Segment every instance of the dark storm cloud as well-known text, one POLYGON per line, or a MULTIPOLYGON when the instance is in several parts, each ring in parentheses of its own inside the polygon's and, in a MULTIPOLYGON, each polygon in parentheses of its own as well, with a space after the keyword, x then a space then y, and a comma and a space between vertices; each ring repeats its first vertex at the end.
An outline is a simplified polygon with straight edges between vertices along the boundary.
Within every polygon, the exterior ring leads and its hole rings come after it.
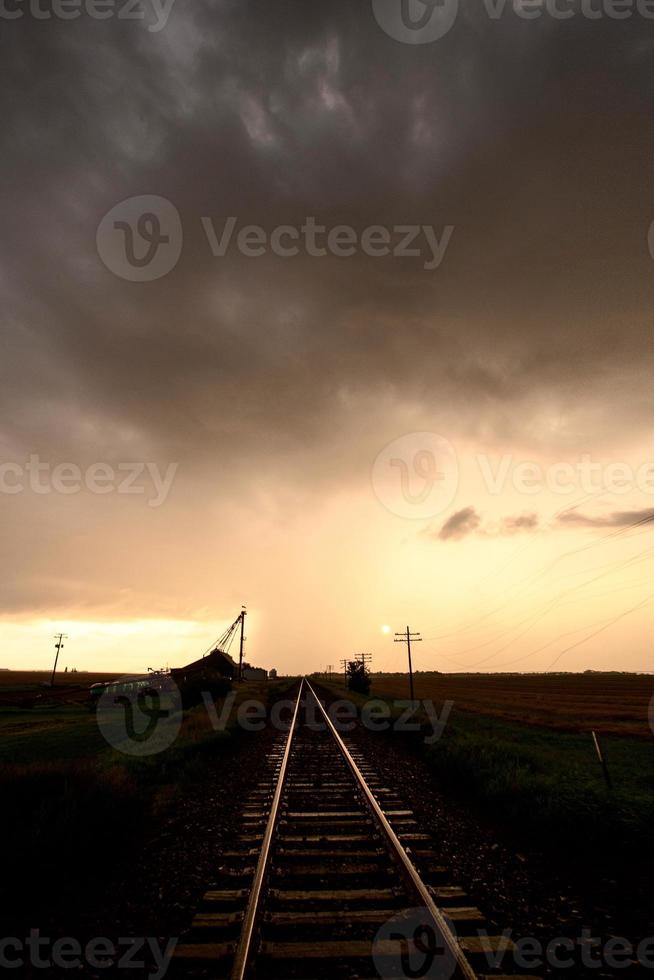
POLYGON ((263 477, 294 485, 364 480, 379 448, 396 435, 397 406, 418 404, 435 429, 456 438, 469 434, 491 445, 529 433, 533 445, 548 448, 555 438, 574 445, 639 429, 651 408, 649 311, 654 295, 654 270, 646 248, 652 143, 645 127, 651 108, 651 27, 643 22, 490 22, 470 3, 446 39, 418 48, 394 42, 377 27, 368 3, 177 0, 166 28, 155 35, 131 21, 11 21, 2 23, 2 185, 4 197, 0 277, 4 292, 0 448, 4 459, 38 451, 52 459, 177 459, 232 497, 263 477), (405 259, 212 256, 199 219, 209 215, 219 227, 229 214, 269 229, 314 215, 324 225, 454 224, 455 233, 441 268, 426 273, 420 260, 405 259), (176 204, 184 225, 184 251, 174 272, 154 283, 124 282, 106 269, 94 249, 97 223, 118 201, 139 194, 160 194, 176 204), (532 422, 550 414, 566 420, 558 436, 532 422))
POLYGON ((474 507, 470 506, 456 512, 445 521, 438 533, 439 540, 458 540, 463 538, 474 531, 479 527, 481 520, 480 515, 476 512, 474 507))
MULTIPOLYGON (((422 533, 429 538, 441 540, 460 540, 474 532, 483 537, 509 536, 517 533, 537 531, 540 525, 538 516, 533 513, 501 518, 498 523, 482 523, 482 518, 472 505, 456 512, 444 522, 440 529, 429 528, 422 533)), ((580 528, 626 528, 654 522, 654 509, 643 509, 642 510, 616 511, 603 515, 588 515, 576 510, 567 511, 558 516, 553 526, 555 530, 573 527, 580 528)))
POLYGON ((439 529, 428 528, 423 534, 430 538, 440 540, 460 540, 474 533, 482 537, 510 536, 518 533, 534 531, 539 528, 539 517, 533 513, 504 517, 497 523, 488 523, 482 524, 482 517, 473 506, 469 506, 456 512, 447 519, 439 529))
POLYGON ((539 519, 537 515, 533 513, 529 513, 516 516, 503 518, 500 527, 500 533, 507 534, 511 534, 526 531, 535 530, 539 524, 539 519))
MULTIPOLYGON (((499 407, 550 390, 574 413, 579 392, 599 371, 611 385, 611 365, 631 361, 651 275, 632 298, 634 326, 615 330, 603 269, 620 261, 618 243, 627 232, 626 216, 647 176, 636 160, 646 150, 642 136, 627 158, 617 130, 599 165, 591 149, 601 141, 597 112, 607 121, 627 102, 635 126, 645 63, 629 45, 630 33, 618 23, 567 28, 566 43, 578 67, 577 84, 567 86, 556 28, 524 23, 493 26, 493 39, 474 36, 464 20, 439 45, 417 50, 392 42, 375 25, 367 5, 178 4, 167 27, 157 36, 130 22, 8 23, 3 112, 6 146, 4 186, 13 188, 5 221, 5 266, 13 315, 6 346, 7 363, 17 366, 3 392, 16 439, 51 439, 59 431, 76 444, 67 419, 89 409, 118 426, 133 425, 153 441, 193 455, 220 446, 229 454, 251 440, 274 438, 306 446, 343 419, 339 396, 405 388, 436 406, 443 390, 459 404, 483 404, 492 427, 517 429, 499 407), (458 226, 450 254, 436 275, 409 261, 212 258, 198 222, 203 214, 222 221, 229 213, 270 228, 317 213, 325 224, 429 220, 458 226), (186 246, 180 266, 162 282, 141 285, 121 282, 104 269, 94 252, 95 226, 106 210, 124 197, 150 191, 174 200, 185 222, 186 246), (620 177, 620 213, 604 201, 593 218, 604 234, 585 227, 600 190, 617 175, 618 160, 632 169, 620 177), (594 301, 582 287, 583 308, 570 309, 572 279, 587 285, 592 277, 594 301), (624 35, 623 81, 609 72, 621 60, 608 41, 624 35), (599 72, 600 92, 589 92, 578 79, 599 72), (28 394, 31 406, 23 414, 10 410, 28 394)), ((647 270, 641 198, 632 248, 647 270)), ((625 293, 634 269, 624 259, 612 291, 625 293)))
POLYGON ((650 509, 643 510, 617 511, 604 515, 587 515, 577 511, 567 511, 560 515, 557 520, 558 525, 566 527, 624 528, 641 524, 646 524, 654 521, 654 510, 650 509))

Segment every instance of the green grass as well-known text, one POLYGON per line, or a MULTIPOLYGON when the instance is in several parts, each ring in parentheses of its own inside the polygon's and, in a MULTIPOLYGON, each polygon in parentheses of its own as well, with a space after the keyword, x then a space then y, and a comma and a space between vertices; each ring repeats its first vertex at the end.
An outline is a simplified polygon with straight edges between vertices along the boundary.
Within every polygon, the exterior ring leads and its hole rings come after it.
POLYGON ((519 830, 523 835, 581 858, 591 857, 600 847, 617 858, 629 852, 651 851, 650 831, 654 817, 654 745, 639 739, 604 737, 601 743, 614 788, 607 788, 591 739, 585 736, 564 734, 454 711, 441 739, 425 751, 425 757, 440 779, 465 797, 481 804, 493 818, 519 830))
POLYGON ((27 764, 39 762, 77 760, 96 757, 109 749, 99 730, 94 717, 87 707, 79 706, 63 706, 28 710, 8 708, 0 708, 0 764, 27 764))
MULTIPOLYGON (((420 734, 406 735, 391 732, 389 736, 403 741, 424 758, 439 783, 525 843, 537 843, 539 847, 552 848, 576 860, 596 860, 599 852, 606 864, 641 856, 651 860, 654 852, 650 830, 654 824, 654 740, 616 736, 602 736, 601 745, 613 783, 613 790, 607 788, 591 737, 507 721, 453 708, 441 738, 430 747, 423 740, 432 728, 425 728, 420 734)), ((326 685, 339 697, 344 697, 343 685, 326 685)), ((360 709, 367 699, 358 695, 348 695, 360 709)))
MULTIPOLYGON (((100 733, 94 714, 84 707, 66 706, 28 711, 0 710, 0 840, 12 843, 5 850, 0 886, 0 908, 6 906, 17 922, 32 921, 56 902, 57 909, 73 905, 83 894, 89 901, 111 868, 124 866, 144 843, 145 833, 159 815, 167 811, 189 784, 206 780, 207 760, 218 753, 236 752, 240 738, 249 736, 237 728, 234 710, 225 731, 212 730, 204 705, 185 711, 180 735, 166 751, 142 758, 123 755, 108 746, 100 733)), ((283 683, 275 685, 248 684, 239 689, 238 700, 255 697, 265 700, 285 696, 283 683)))

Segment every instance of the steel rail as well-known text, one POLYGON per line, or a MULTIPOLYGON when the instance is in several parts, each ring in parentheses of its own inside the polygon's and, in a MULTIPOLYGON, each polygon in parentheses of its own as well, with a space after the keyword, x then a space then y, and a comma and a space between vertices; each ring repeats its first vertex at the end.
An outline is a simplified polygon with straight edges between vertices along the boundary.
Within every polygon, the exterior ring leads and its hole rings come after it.
POLYGON ((464 980, 478 980, 477 975, 472 969, 459 945, 451 931, 443 914, 436 905, 428 889, 415 868, 403 846, 368 786, 364 777, 332 722, 328 714, 308 680, 304 678, 307 687, 315 699, 342 755, 349 767, 360 789, 364 794, 371 809, 403 873, 405 879, 429 913, 440 935, 454 959, 456 970, 454 977, 464 980))
POLYGON ((241 932, 230 975, 230 980, 244 980, 251 956, 254 936, 260 909, 260 900, 269 863, 272 841, 276 827, 280 804, 287 771, 293 737, 295 731, 305 679, 302 679, 277 780, 276 787, 256 869, 241 932))

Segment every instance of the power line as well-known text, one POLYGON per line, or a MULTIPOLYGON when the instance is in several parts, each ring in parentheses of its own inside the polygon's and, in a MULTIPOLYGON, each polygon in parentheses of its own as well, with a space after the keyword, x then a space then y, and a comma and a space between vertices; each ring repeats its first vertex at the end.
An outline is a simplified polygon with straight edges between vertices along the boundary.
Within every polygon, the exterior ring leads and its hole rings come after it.
MULTIPOLYGON (((473 622, 446 633, 427 638, 437 640, 448 638, 472 631, 481 623, 512 604, 519 596, 521 590, 525 598, 524 588, 531 583, 537 581, 560 562, 566 558, 575 556, 595 547, 608 540, 624 535, 629 532, 654 522, 654 512, 638 519, 631 523, 613 530, 597 539, 577 548, 569 550, 548 561, 545 565, 522 581, 510 586, 501 592, 500 596, 519 590, 517 594, 499 604, 489 611, 476 618, 473 622)), ((562 514, 575 508, 567 508, 555 514, 555 518, 562 514)), ((644 554, 650 549, 646 549, 640 554, 644 554)), ((570 574, 583 574, 581 571, 570 574)), ((632 558, 626 561, 636 560, 632 558)))
POLYGON ((613 625, 633 612, 651 603, 654 598, 653 592, 642 601, 613 618, 588 636, 565 648, 560 652, 552 663, 548 666, 547 671, 551 670, 564 654, 577 647, 585 643, 613 625))
MULTIPOLYGON (((615 616, 566 631, 554 637, 538 647, 509 661, 505 661, 493 665, 495 669, 510 666, 527 660, 568 636, 589 629, 593 631, 578 641, 562 649, 551 663, 543 671, 547 672, 552 669, 565 653, 582 645, 633 612, 654 602, 654 593, 651 593, 640 602, 615 616)), ((477 667, 486 660, 466 665, 452 660, 441 653, 442 657, 467 671, 477 667)), ((503 651, 497 650, 493 656, 503 651)))
POLYGON ((565 589, 546 603, 544 607, 526 617, 508 630, 501 633, 493 639, 462 651, 458 651, 457 656, 473 651, 496 641, 506 634, 511 633, 525 623, 529 622, 528 626, 509 640, 501 647, 482 659, 466 666, 470 668, 475 668, 487 662, 503 652, 517 640, 521 639, 527 633, 560 602, 571 594, 585 587, 610 574, 615 570, 620 570, 636 562, 639 556, 617 562, 617 568, 610 568, 593 577, 566 590, 565 589))
POLYGON ((415 642, 423 642, 419 632, 411 632, 408 625, 405 633, 395 633, 395 637, 394 642, 406 643, 407 647, 410 685, 410 697, 413 702, 414 699, 414 691, 413 676, 411 654, 411 639, 415 642))

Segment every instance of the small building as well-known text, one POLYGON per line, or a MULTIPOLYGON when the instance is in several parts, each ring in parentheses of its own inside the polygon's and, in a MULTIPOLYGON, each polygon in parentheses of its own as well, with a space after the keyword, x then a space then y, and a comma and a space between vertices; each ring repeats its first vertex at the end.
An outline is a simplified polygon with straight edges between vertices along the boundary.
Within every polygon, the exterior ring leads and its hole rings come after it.
POLYGON ((268 672, 263 668, 252 667, 244 662, 242 674, 244 680, 268 680, 268 672))

